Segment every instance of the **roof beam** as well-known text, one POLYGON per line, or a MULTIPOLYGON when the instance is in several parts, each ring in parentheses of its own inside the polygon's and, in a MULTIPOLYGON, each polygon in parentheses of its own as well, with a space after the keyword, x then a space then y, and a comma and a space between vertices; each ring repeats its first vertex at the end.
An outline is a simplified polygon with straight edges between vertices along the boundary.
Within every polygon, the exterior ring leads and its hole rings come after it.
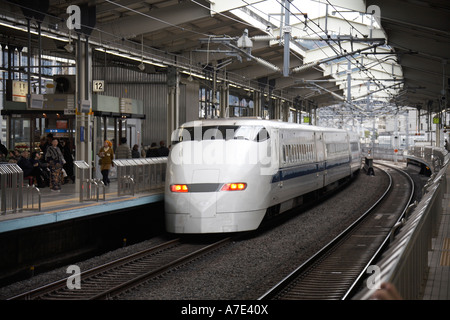
MULTIPOLYGON (((145 33, 155 32, 167 27, 174 26, 189 22, 198 19, 208 17, 210 16, 210 11, 196 4, 189 1, 180 3, 173 6, 155 10, 151 12, 151 15, 138 13, 138 14, 122 18, 99 26, 97 27, 103 31, 101 35, 96 30, 92 34, 97 33, 95 36, 105 42, 117 41, 123 38, 127 39, 135 37, 137 35, 145 33)), ((120 7, 125 7, 118 3, 114 4, 120 7)))
POLYGON ((437 6, 430 4, 425 1, 415 1, 371 0, 366 1, 367 6, 376 5, 380 8, 380 16, 383 25, 383 21, 400 23, 415 28, 420 28, 426 30, 443 32, 450 35, 450 21, 448 18, 448 10, 442 10, 437 6))

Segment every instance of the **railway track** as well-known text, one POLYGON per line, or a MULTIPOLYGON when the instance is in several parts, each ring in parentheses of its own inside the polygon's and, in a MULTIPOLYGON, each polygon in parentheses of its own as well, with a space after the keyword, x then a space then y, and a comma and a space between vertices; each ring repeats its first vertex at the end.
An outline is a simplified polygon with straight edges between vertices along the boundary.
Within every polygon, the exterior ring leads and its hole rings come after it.
POLYGON ((79 290, 71 282, 70 277, 15 296, 7 300, 90 300, 109 299, 119 294, 148 280, 159 276, 169 271, 194 260, 225 245, 230 242, 231 238, 225 238, 218 241, 206 243, 190 243, 177 239, 171 240, 125 257, 94 268, 86 271, 79 274, 80 284, 79 290))
POLYGON ((399 222, 406 211, 412 199, 414 192, 414 183, 406 173, 384 164, 377 164, 379 168, 384 167, 383 171, 390 176, 390 185, 383 195, 364 215, 317 253, 270 290, 258 299, 261 300, 299 300, 303 299, 326 300, 343 300, 351 297, 353 291, 360 285, 366 273, 367 268, 371 265, 385 245, 389 240, 389 236, 395 225, 399 222))

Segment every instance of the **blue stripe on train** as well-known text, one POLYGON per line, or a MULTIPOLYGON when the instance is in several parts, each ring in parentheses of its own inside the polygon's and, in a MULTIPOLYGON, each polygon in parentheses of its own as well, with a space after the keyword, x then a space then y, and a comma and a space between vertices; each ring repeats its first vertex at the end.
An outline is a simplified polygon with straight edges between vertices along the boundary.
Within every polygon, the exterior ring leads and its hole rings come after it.
POLYGON ((274 183, 291 179, 307 175, 312 174, 343 165, 347 165, 351 163, 349 159, 337 159, 339 160, 327 161, 320 163, 316 163, 306 164, 285 168, 279 168, 278 172, 272 176, 272 180, 271 183, 274 183))

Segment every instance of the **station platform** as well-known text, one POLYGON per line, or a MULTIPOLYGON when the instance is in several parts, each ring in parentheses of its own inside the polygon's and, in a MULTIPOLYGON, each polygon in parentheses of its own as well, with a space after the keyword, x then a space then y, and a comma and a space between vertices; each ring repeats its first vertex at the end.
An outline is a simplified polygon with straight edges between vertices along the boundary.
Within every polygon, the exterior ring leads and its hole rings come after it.
POLYGON ((118 184, 117 180, 111 180, 110 186, 105 187, 105 201, 101 196, 99 200, 85 200, 80 202, 79 194, 76 190, 76 184, 71 182, 63 184, 60 192, 53 192, 48 187, 39 189, 41 194, 41 211, 34 209, 27 209, 25 204, 22 212, 0 214, 0 233, 12 231, 49 224, 82 217, 125 209, 131 209, 135 207, 158 202, 164 199, 164 192, 163 188, 153 189, 150 193, 149 191, 137 193, 133 195, 118 196, 118 184))
POLYGON ((443 199, 442 200, 443 210, 441 218, 437 237, 432 239, 432 246, 429 252, 428 263, 429 271, 422 300, 450 300, 450 166, 446 170, 447 189, 443 199))
MULTIPOLYGON (((448 166, 446 173, 446 191, 442 200, 443 210, 439 222, 438 229, 438 233, 436 237, 432 239, 431 249, 428 252, 428 272, 427 276, 424 280, 422 295, 419 299, 424 300, 450 300, 450 166, 448 166)), ((395 166, 402 170, 406 170, 406 167, 412 163, 410 162, 399 162, 395 164, 390 161, 379 160, 378 162, 384 162, 387 164, 395 166)), ((423 170, 418 169, 419 174, 424 174, 423 170)), ((415 167, 418 165, 413 163, 415 167)), ((421 164, 417 167, 421 168, 421 164)))
MULTIPOLYGON (((128 195, 118 196, 118 181, 112 180, 110 185, 106 189, 106 200, 92 201, 92 200, 80 202, 79 195, 76 191, 76 185, 71 182, 62 185, 61 192, 52 192, 49 187, 40 189, 41 193, 41 211, 25 209, 21 212, 0 215, 0 233, 4 233, 34 227, 85 217, 126 209, 163 201, 164 197, 164 189, 160 188, 145 192, 128 195)), ((436 238, 432 238, 432 245, 428 255, 428 263, 429 269, 427 278, 424 284, 422 300, 450 300, 450 166, 447 170, 447 190, 442 200, 443 210, 436 238)), ((398 166, 405 170, 406 163, 399 163, 398 166)))

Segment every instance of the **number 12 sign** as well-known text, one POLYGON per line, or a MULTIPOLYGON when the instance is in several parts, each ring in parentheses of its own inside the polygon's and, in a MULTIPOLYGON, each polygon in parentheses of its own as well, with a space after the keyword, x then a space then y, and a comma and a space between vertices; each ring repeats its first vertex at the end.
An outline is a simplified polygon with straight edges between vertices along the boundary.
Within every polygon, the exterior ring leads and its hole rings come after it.
POLYGON ((93 92, 104 92, 104 80, 93 80, 93 92))

